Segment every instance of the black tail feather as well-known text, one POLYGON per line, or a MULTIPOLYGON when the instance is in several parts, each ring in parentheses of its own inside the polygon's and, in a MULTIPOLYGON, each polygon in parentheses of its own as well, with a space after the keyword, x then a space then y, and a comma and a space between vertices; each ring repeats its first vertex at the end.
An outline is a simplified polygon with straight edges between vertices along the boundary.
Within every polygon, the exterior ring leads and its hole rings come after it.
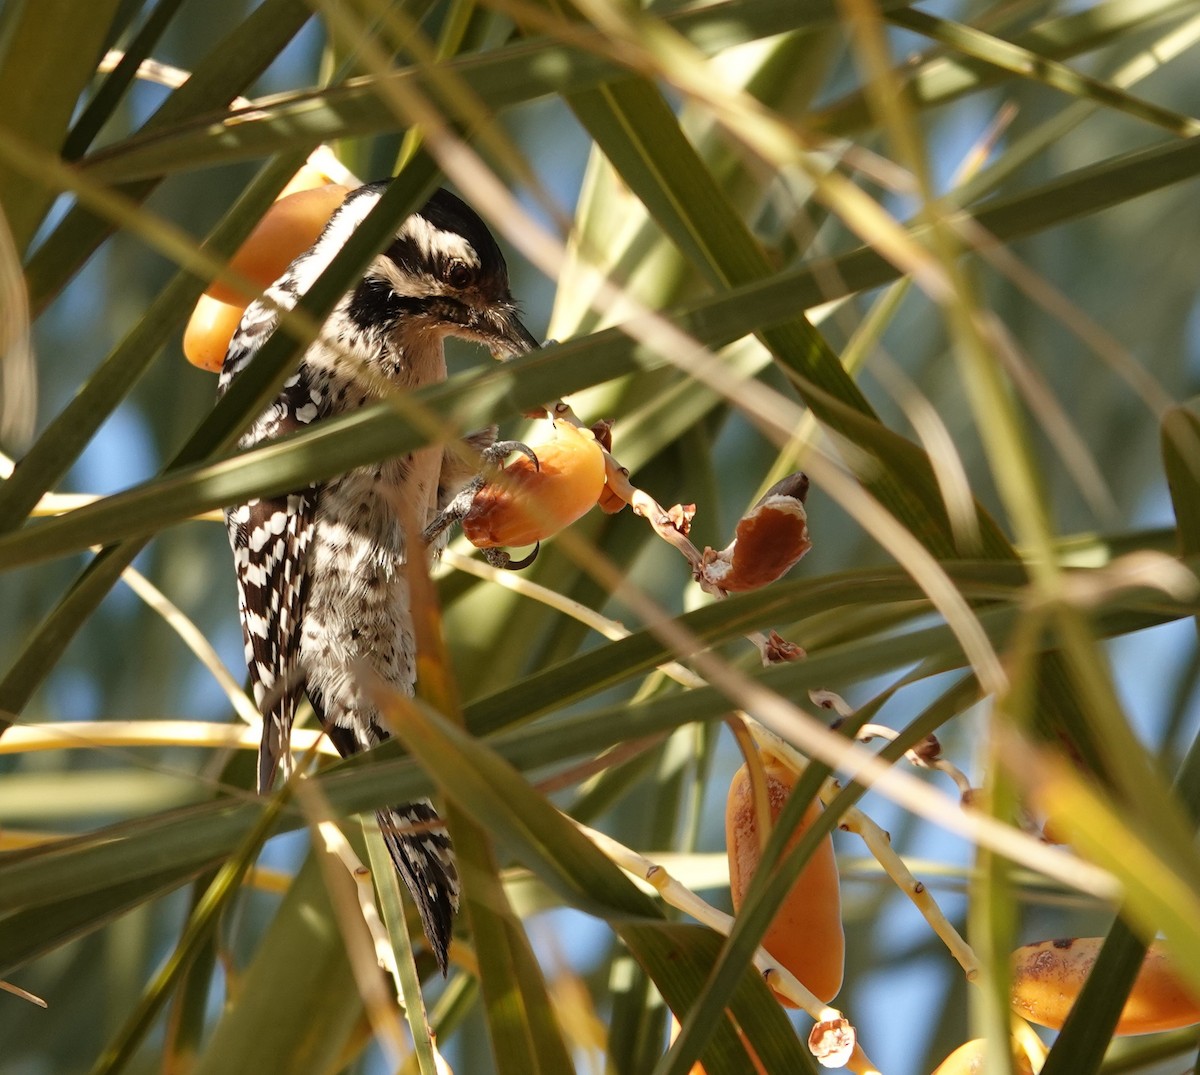
POLYGON ((448 955, 454 916, 459 904, 459 881, 452 848, 441 819, 427 799, 376 812, 386 844, 397 870, 414 899, 426 936, 444 976, 448 968, 448 955))
MULTIPOLYGON (((416 904, 425 934, 444 976, 447 972, 454 915, 458 908, 460 887, 453 848, 443 822, 427 799, 376 811, 383 836, 396 869, 416 904)), ((348 757, 389 739, 385 730, 373 723, 363 728, 334 725, 322 720, 324 729, 341 756, 348 757)), ((324 713, 321 699, 310 690, 308 695, 319 717, 324 713)))

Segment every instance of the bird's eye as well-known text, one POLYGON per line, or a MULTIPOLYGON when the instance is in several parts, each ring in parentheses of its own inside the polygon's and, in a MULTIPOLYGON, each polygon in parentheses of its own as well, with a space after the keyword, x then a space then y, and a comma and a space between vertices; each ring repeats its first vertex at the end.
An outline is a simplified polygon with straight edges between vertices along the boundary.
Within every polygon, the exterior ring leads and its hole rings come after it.
POLYGON ((462 261, 454 260, 448 265, 445 275, 447 282, 458 290, 468 287, 473 281, 474 275, 470 267, 462 261))

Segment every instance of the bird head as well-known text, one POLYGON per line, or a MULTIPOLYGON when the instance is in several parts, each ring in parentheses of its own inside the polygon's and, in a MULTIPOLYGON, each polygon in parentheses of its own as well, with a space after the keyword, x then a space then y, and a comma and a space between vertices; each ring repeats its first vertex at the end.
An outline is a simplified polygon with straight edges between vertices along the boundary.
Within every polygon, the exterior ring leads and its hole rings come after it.
MULTIPOLYGON (((346 300, 345 315, 363 332, 411 338, 457 336, 483 344, 496 356, 523 354, 540 346, 523 324, 510 290, 506 262, 495 240, 478 214, 453 194, 439 188, 426 204, 403 221, 387 247, 372 261, 359 285, 346 300)), ((387 181, 365 185, 352 192, 332 218, 310 253, 312 263, 304 268, 315 275, 328 262, 379 199, 387 181)))

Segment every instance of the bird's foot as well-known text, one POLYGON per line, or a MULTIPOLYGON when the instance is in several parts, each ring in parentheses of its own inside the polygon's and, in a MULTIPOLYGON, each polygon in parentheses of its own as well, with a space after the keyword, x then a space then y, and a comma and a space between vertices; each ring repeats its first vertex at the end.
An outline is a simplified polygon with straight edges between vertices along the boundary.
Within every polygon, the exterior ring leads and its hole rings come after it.
MULTIPOLYGON (((481 466, 476 474, 438 514, 422 533, 426 545, 432 544, 451 527, 462 520, 470 510, 475 497, 487 482, 490 476, 512 452, 520 452, 531 460, 536 470, 540 468, 536 453, 523 442, 511 440, 496 442, 480 452, 481 466)), ((519 562, 493 566, 505 566, 515 570, 532 564, 532 557, 519 562)), ((532 556, 536 556, 536 548, 532 556)))

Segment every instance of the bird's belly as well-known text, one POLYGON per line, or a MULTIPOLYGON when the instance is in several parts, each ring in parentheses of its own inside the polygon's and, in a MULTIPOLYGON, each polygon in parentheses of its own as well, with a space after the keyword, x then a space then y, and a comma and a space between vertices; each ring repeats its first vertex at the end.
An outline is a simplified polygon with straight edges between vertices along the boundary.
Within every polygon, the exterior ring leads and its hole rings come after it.
POLYGON ((300 663, 305 672, 308 693, 327 723, 356 729, 364 747, 378 741, 378 709, 370 694, 379 685, 411 696, 415 682, 415 648, 409 590, 404 564, 408 544, 400 516, 411 512, 419 526, 425 526, 436 485, 436 470, 418 455, 374 468, 362 468, 330 484, 321 494, 307 568, 309 586, 301 628, 300 663))

